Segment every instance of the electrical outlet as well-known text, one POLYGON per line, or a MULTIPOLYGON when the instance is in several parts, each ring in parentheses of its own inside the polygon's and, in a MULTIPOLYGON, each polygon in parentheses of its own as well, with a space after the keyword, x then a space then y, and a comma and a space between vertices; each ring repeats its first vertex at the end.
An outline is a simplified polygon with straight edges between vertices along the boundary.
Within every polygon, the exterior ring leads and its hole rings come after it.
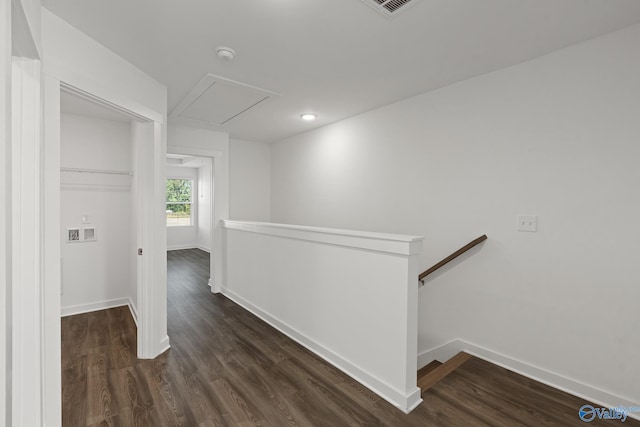
POLYGON ((78 228, 68 228, 67 231, 67 242, 80 242, 80 229, 78 228))
POLYGON ((537 232, 537 215, 517 215, 517 230, 527 232, 537 232))

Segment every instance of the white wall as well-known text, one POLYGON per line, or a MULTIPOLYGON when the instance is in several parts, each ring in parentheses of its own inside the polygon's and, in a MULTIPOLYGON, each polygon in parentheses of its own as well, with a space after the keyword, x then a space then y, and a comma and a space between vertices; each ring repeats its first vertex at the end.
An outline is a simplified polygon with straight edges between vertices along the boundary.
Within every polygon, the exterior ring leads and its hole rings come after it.
POLYGON ((185 178, 193 180, 194 186, 192 190, 194 203, 192 207, 192 225, 188 226, 177 226, 167 227, 167 250, 194 248, 198 246, 198 209, 197 197, 198 191, 198 169, 194 168, 186 167, 167 166, 167 178, 185 178))
POLYGON ((213 204, 212 182, 213 177, 212 162, 211 158, 202 158, 202 165, 198 170, 198 195, 197 193, 198 203, 197 230, 197 247, 208 252, 211 252, 212 243, 211 239, 212 209, 213 204))
POLYGON ((637 162, 640 157, 640 58, 636 52, 640 41, 640 25, 556 52, 541 58, 390 105, 275 144, 272 153, 272 220, 282 222, 425 235, 425 252, 419 263, 425 268, 484 232, 490 238, 480 249, 430 281, 420 291, 419 351, 426 351, 458 338, 570 380, 617 396, 632 402, 640 401, 640 389, 636 369, 640 354, 637 337, 640 268, 637 246, 640 236, 640 199, 636 196, 640 173, 637 162), (538 214, 538 233, 516 232, 516 214, 538 214))
POLYGON ((422 401, 416 383, 417 309, 417 253, 422 249, 422 237, 369 233, 255 222, 225 221, 225 250, 226 281, 221 292, 351 376, 405 412, 409 412, 422 401))
POLYGON ((64 82, 74 87, 89 91, 93 95, 133 112, 140 114, 162 124, 166 118, 166 88, 136 67, 47 10, 42 8, 42 28, 45 72, 58 77, 64 82))
MULTIPOLYGON (((61 303, 63 313, 68 314, 135 301, 136 285, 133 272, 136 255, 131 248, 135 235, 134 220, 132 213, 131 188, 112 186, 132 184, 131 177, 104 175, 76 175, 72 179, 64 179, 61 189, 62 271, 62 292, 61 303), (89 226, 96 226, 97 238, 96 242, 66 243, 65 235, 67 228, 83 227, 82 216, 88 215, 89 226), (69 183, 92 183, 89 187, 64 184, 69 183)), ((61 167, 124 171, 132 170, 131 153, 131 129, 129 123, 66 114, 61 115, 61 167)))
POLYGON ((236 219, 262 221, 269 221, 271 217, 271 160, 270 145, 264 143, 231 139, 230 144, 230 217, 236 219))
POLYGON ((11 17, 11 38, 7 39, 12 43, 13 49, 13 55, 19 57, 27 57, 37 59, 42 58, 41 27, 41 5, 39 0, 21 0, 12 2, 11 13, 5 16, 11 17))

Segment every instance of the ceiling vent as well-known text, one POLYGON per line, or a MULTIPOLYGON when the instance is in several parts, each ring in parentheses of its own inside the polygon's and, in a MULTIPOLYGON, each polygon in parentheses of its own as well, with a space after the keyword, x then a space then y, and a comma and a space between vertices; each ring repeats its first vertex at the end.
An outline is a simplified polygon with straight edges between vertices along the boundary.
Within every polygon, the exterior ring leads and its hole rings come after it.
POLYGON ((269 91, 211 74, 206 74, 195 86, 171 113, 169 117, 210 125, 221 126, 255 108, 268 102, 279 95, 269 91))
POLYGON ((409 6, 414 5, 421 0, 361 0, 365 3, 377 10, 385 16, 390 17, 397 15, 401 11, 406 10, 409 6))

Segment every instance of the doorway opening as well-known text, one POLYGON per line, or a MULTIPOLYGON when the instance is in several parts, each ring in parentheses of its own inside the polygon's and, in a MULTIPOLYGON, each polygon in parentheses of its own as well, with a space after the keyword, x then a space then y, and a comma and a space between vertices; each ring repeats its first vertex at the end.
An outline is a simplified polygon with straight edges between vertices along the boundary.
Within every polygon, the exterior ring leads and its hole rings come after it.
POLYGON ((124 305, 128 306, 133 318, 137 322, 137 293, 140 275, 136 249, 140 246, 140 219, 138 175, 140 171, 136 163, 136 147, 140 142, 135 139, 133 129, 135 120, 120 112, 63 90, 60 96, 60 227, 62 232, 61 245, 61 315, 65 316, 106 309, 124 305))
MULTIPOLYGON (((215 157, 194 153, 191 149, 174 147, 166 154, 166 213, 168 262, 167 267, 168 283, 177 268, 171 266, 169 260, 174 264, 179 261, 182 269, 186 269, 202 278, 203 286, 208 286, 212 288, 214 267, 215 201, 215 157), (204 271, 201 267, 203 263, 209 267, 204 271)), ((170 305, 171 291, 168 297, 170 305)))
POLYGON ((166 214, 167 236, 167 275, 169 316, 171 312, 172 297, 175 297, 175 290, 169 285, 177 280, 175 275, 186 272, 203 286, 209 286, 211 258, 213 213, 214 208, 213 158, 181 154, 166 154, 166 214))

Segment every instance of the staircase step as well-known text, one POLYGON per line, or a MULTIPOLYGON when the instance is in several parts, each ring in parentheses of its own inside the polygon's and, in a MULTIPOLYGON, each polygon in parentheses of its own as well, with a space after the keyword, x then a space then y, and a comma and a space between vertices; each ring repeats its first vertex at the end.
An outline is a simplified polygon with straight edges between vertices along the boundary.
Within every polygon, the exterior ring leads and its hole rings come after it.
POLYGON ((435 360, 418 370, 417 374, 417 378, 420 378, 428 374, 436 369, 442 365, 442 362, 435 360))
POLYGON ((429 370, 425 369, 434 363, 433 362, 421 369, 418 376, 418 386, 421 390, 421 394, 425 392, 467 361, 473 357, 465 352, 461 352, 456 355, 444 363, 438 366, 433 365, 429 370))

